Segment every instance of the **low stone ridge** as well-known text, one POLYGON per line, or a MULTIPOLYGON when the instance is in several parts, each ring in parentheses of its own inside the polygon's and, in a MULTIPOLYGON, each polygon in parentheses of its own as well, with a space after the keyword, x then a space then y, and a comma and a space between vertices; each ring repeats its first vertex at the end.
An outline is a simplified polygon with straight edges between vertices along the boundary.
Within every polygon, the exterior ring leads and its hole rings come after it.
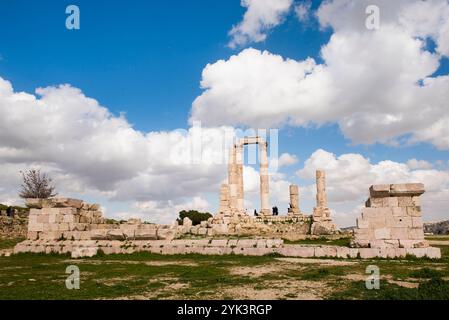
POLYGON ((375 185, 370 188, 370 198, 366 201, 366 206, 362 211, 362 217, 357 219, 357 226, 353 243, 354 247, 379 248, 389 247, 398 248, 424 248, 428 247, 428 243, 424 240, 424 234, 422 217, 420 196, 425 192, 423 184, 396 184, 391 185, 375 185))
POLYGON ((17 245, 14 249, 15 254, 27 252, 38 253, 44 253, 71 254, 72 258, 93 257, 99 253, 108 254, 130 254, 138 252, 146 252, 165 255, 201 254, 205 255, 221 255, 232 254, 250 256, 262 256, 272 254, 288 257, 313 258, 360 258, 364 259, 381 258, 404 258, 409 255, 421 258, 439 259, 442 255, 439 248, 379 248, 375 249, 326 246, 284 245, 283 240, 279 239, 231 239, 215 240, 203 239, 201 240, 164 240, 142 241, 96 241, 92 240, 74 241, 61 241, 49 240, 25 241, 17 245))

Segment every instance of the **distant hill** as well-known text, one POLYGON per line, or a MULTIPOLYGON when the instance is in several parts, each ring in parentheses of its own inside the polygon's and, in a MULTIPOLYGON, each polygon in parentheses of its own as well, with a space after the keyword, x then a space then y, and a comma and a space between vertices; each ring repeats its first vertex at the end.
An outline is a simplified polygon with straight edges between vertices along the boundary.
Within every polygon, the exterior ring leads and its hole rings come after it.
POLYGON ((445 235, 449 234, 449 220, 447 221, 436 222, 430 223, 425 223, 424 226, 424 232, 426 233, 440 235, 445 235))

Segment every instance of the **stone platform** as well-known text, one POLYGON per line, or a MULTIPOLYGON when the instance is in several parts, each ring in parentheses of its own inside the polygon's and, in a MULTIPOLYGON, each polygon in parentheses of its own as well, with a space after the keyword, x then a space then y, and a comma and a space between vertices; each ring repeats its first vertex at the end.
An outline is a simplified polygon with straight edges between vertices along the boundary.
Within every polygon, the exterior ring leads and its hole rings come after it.
POLYGON ((71 254, 72 258, 93 257, 99 253, 110 254, 130 254, 138 252, 146 252, 165 255, 199 254, 206 255, 226 255, 230 254, 250 256, 261 256, 275 254, 286 257, 315 258, 367 259, 378 258, 385 259, 404 258, 411 256, 422 258, 441 259, 440 249, 431 247, 423 248, 354 248, 334 246, 294 245, 285 244, 282 239, 215 239, 201 239, 199 240, 179 240, 125 241, 89 240, 71 241, 65 240, 61 241, 49 240, 27 240, 18 244, 14 249, 14 254, 25 253, 44 253, 71 254))

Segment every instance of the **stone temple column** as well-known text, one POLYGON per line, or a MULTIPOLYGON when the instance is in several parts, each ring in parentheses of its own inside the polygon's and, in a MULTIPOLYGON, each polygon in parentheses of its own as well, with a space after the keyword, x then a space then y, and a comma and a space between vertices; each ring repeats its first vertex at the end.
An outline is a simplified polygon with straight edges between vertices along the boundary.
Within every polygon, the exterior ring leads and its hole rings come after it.
POLYGON ((316 172, 316 179, 317 193, 316 197, 317 203, 317 208, 326 208, 327 206, 326 182, 325 172, 326 171, 318 170, 316 172))
POLYGON ((244 148, 244 146, 239 144, 236 148, 236 154, 237 176, 237 208, 243 212, 244 210, 244 189, 243 170, 244 148))
POLYGON ((262 142, 264 143, 259 143, 260 165, 260 189, 261 207, 261 211, 262 215, 273 215, 270 207, 269 198, 269 167, 267 147, 268 147, 267 142, 262 142))
POLYGON ((230 211, 230 192, 229 185, 227 184, 222 184, 220 190, 220 207, 219 212, 222 213, 226 213, 230 211))
POLYGON ((290 190, 290 206, 289 213, 295 215, 296 215, 300 214, 299 199, 299 187, 296 185, 290 185, 289 192, 290 190))
POLYGON ((238 170, 236 158, 236 147, 233 145, 230 151, 229 161, 228 168, 229 191, 230 195, 229 197, 230 201, 230 208, 232 209, 236 209, 238 205, 238 170))

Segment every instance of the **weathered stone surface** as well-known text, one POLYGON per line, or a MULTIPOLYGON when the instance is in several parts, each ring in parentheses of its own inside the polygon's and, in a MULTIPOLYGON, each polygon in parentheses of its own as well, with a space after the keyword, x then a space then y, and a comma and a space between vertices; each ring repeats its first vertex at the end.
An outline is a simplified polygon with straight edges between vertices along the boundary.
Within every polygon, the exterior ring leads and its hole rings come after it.
POLYGON ((110 240, 121 240, 121 241, 126 239, 126 237, 123 232, 122 230, 111 230, 107 231, 107 238, 110 240))
MULTIPOLYGON (((358 220, 357 228, 354 233, 355 237, 353 244, 358 247, 369 247, 375 249, 389 248, 393 247, 412 248, 417 248, 426 247, 427 243, 424 239, 421 208, 415 205, 420 203, 418 196, 424 192, 424 186, 421 184, 404 184, 402 185, 388 185, 372 186, 370 189, 371 197, 367 204, 371 207, 364 208, 362 212, 362 219, 358 220), (382 199, 382 207, 372 206, 376 199, 382 199)), ((368 250, 367 255, 372 254, 368 250)))
POLYGON ((370 187, 370 193, 371 197, 375 198, 384 197, 388 197, 390 194, 390 185, 385 184, 383 185, 374 185, 370 187))
POLYGON ((192 221, 187 217, 186 216, 183 220, 183 226, 188 227, 192 227, 192 221))
POLYGON ((391 188, 390 195, 395 196, 419 196, 425 193, 425 191, 424 184, 419 183, 415 183, 413 184, 395 184, 391 185, 391 188))

